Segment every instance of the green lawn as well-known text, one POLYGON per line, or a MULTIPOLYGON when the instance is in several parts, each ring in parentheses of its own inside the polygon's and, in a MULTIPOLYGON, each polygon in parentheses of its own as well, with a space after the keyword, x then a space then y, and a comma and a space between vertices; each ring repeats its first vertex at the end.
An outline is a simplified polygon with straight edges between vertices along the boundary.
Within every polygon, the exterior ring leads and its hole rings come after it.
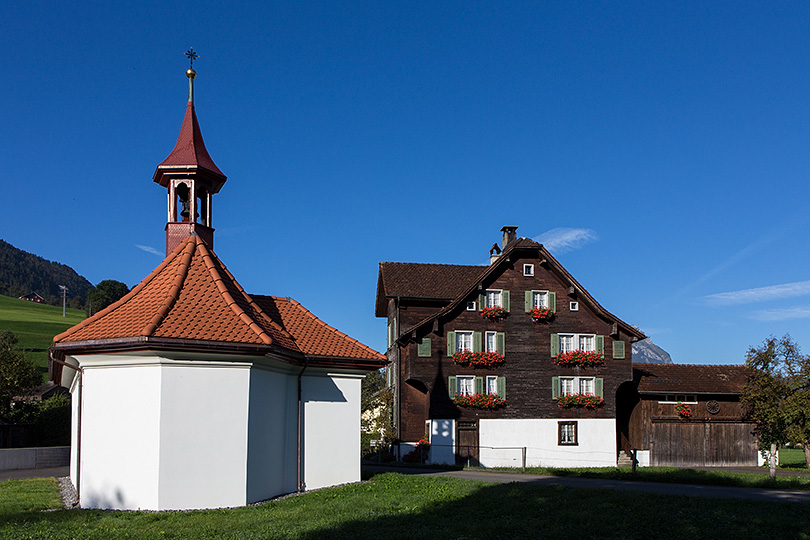
POLYGON ((34 303, 0 295, 0 331, 11 330, 19 339, 18 346, 29 351, 28 356, 39 368, 43 374, 43 379, 47 377, 48 349, 52 344, 53 337, 81 321, 85 318, 84 310, 66 309, 66 318, 62 317, 62 307, 34 303))
POLYGON ((810 538, 810 505, 791 503, 768 503, 731 499, 709 499, 615 491, 518 484, 495 484, 450 478, 412 476, 389 473, 373 477, 370 482, 326 489, 246 508, 208 511, 151 513, 62 510, 54 499, 56 485, 42 480, 7 481, 0 484, 0 537, 6 539, 29 538, 229 538, 310 539, 500 539, 545 538, 698 539, 810 538))
POLYGON ((794 448, 781 448, 779 451, 779 468, 803 469, 807 469, 806 460, 804 452, 802 449, 794 448))

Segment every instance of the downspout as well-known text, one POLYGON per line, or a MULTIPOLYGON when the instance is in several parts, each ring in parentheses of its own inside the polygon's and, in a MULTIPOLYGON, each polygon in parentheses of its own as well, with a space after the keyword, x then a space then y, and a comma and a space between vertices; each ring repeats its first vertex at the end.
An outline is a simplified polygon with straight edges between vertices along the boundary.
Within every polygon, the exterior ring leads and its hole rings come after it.
POLYGON ((77 416, 76 467, 76 491, 77 497, 76 502, 76 506, 80 506, 80 502, 81 492, 80 488, 81 484, 81 447, 82 425, 82 407, 83 401, 82 397, 83 385, 83 368, 65 362, 56 358, 51 353, 50 360, 58 364, 75 370, 78 374, 78 412, 77 416))
POLYGON ((302 441, 303 433, 302 426, 303 418, 302 383, 302 377, 304 372, 308 366, 308 360, 305 356, 304 361, 304 366, 297 376, 297 398, 298 402, 297 417, 297 492, 303 492, 305 487, 302 476, 302 441))
POLYGON ((401 296, 396 296, 396 311, 393 346, 395 347, 395 353, 396 363, 395 361, 396 370, 394 374, 394 384, 396 388, 395 396, 396 400, 395 406, 396 410, 396 428, 397 454, 399 454, 399 442, 401 439, 401 392, 402 390, 400 382, 401 358, 399 343, 399 329, 401 325, 400 320, 400 310, 401 296))

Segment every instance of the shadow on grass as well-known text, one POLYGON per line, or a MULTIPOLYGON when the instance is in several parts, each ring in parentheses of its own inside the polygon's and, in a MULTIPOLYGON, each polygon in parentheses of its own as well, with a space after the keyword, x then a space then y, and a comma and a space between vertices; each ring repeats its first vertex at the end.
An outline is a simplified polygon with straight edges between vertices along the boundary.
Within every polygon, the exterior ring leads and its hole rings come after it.
POLYGON ((443 539, 594 538, 648 539, 653 538, 725 539, 754 538, 805 538, 810 527, 810 504, 770 503, 732 499, 710 499, 531 484, 493 484, 442 477, 422 477, 398 474, 379 474, 370 482, 317 491, 253 507, 217 511, 146 513, 86 511, 28 512, 1 517, 9 525, 0 527, 0 536, 7 538, 44 537, 119 538, 123 537, 208 538, 265 538, 328 539, 351 538, 443 539))

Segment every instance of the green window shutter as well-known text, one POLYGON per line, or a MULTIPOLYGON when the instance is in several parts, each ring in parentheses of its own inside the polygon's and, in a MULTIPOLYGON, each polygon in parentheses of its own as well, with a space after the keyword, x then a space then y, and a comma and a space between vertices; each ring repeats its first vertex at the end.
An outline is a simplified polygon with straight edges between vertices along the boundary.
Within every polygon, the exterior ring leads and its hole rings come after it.
POLYGON ((505 333, 499 331, 496 335, 496 351, 498 354, 505 355, 505 333))
POLYGON ((447 357, 452 356, 456 351, 456 333, 453 331, 447 331, 447 357))
POLYGON ((552 377, 552 399, 557 399, 560 395, 560 377, 552 377))
POLYGON ((486 295, 482 293, 483 294, 479 294, 478 301, 478 310, 481 311, 485 306, 486 308, 486 295))
POLYGON ((417 357, 430 357, 432 353, 431 344, 431 338, 423 337, 418 341, 417 352, 417 357))
POLYGON ((625 342, 620 340, 614 340, 612 344, 613 351, 612 352, 612 357, 615 359, 625 359, 625 342))
POLYGON ((480 394, 484 392, 484 384, 483 377, 477 376, 474 379, 474 392, 480 394))
POLYGON ((506 399, 506 377, 499 376, 496 381, 496 385, 497 395, 502 399, 506 399))
POLYGON ((550 334, 551 352, 551 356, 556 357, 559 353, 560 345, 559 338, 559 334, 550 334))
POLYGON ((473 352, 482 352, 482 333, 480 332, 473 332, 473 352))
POLYGON ((456 376, 450 376, 448 379, 448 391, 450 399, 454 398, 457 393, 457 380, 456 376))
POLYGON ((596 335, 595 337, 596 351, 598 353, 604 358, 605 354, 604 344, 604 340, 605 336, 601 335, 596 335))
POLYGON ((552 311, 556 313, 556 292, 548 292, 548 299, 549 307, 552 311))
POLYGON ((604 398, 604 379, 602 378, 596 378, 595 381, 594 390, 595 388, 595 394, 599 396, 604 398))
POLYGON ((510 311, 510 291, 506 290, 505 290, 503 291, 502 292, 502 298, 503 306, 502 306, 506 311, 510 311))
POLYGON ((531 291, 525 291, 525 312, 530 312, 533 306, 533 292, 531 291))

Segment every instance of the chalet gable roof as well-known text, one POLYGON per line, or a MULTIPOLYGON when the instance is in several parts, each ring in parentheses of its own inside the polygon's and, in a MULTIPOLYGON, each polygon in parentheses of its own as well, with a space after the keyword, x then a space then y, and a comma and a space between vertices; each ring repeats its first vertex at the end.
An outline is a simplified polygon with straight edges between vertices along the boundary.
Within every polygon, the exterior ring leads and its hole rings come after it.
POLYGON ((408 298, 431 299, 450 301, 454 299, 463 292, 470 282, 475 280, 489 267, 485 266, 475 266, 444 264, 381 262, 379 266, 376 307, 375 312, 378 317, 386 317, 386 298, 399 297, 408 298))
POLYGON ((682 364, 659 364, 633 363, 633 379, 640 393, 654 393, 658 394, 667 393, 698 394, 702 393, 719 394, 740 394, 748 376, 744 365, 704 365, 682 364))
MULTIPOLYGON (((451 267, 455 270, 445 275, 438 274, 439 268, 430 269, 438 273, 432 281, 450 282, 439 286, 433 283, 424 283, 425 290, 430 291, 442 286, 444 291, 459 291, 450 303, 430 316, 402 332, 401 337, 410 334, 455 310, 469 298, 477 294, 480 285, 492 279, 503 271, 504 266, 511 264, 520 257, 527 255, 541 259, 544 263, 575 291, 580 302, 585 302, 601 317, 614 323, 629 335, 639 339, 646 337, 640 330, 624 322, 601 306, 557 260, 540 244, 528 238, 521 237, 507 246, 499 257, 490 266, 459 267, 455 265, 424 265, 429 266, 451 267), (461 272, 455 272, 459 268, 469 269, 461 272)), ((383 265, 398 265, 423 266, 416 263, 381 263, 376 312, 378 316, 386 316, 384 304, 381 310, 381 288, 385 289, 385 296, 393 296, 388 294, 386 269, 383 265)), ((409 267, 403 274, 413 281, 406 281, 411 288, 411 297, 431 297, 427 294, 421 293, 416 280, 417 271, 409 267)), ((429 272, 424 272, 421 277, 427 276, 429 272)))

